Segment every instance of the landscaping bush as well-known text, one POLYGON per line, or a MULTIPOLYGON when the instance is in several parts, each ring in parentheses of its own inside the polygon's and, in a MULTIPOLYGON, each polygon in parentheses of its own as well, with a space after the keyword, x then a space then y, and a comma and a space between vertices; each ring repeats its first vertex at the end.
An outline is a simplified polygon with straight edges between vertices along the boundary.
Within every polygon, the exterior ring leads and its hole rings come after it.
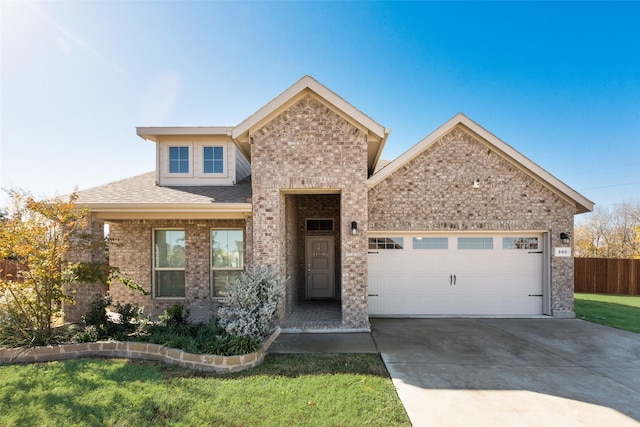
POLYGON ((161 315, 159 317, 159 324, 160 324, 169 328, 174 328, 186 325, 188 324, 188 319, 190 315, 190 310, 186 308, 181 304, 174 304, 161 315))
POLYGON ((278 305, 285 295, 285 285, 286 279, 281 276, 277 268, 273 267, 258 266, 239 276, 234 283, 230 284, 228 290, 228 295, 225 299, 226 306, 219 309, 218 314, 220 325, 231 335, 242 337, 248 337, 259 340, 269 334, 274 328, 273 322, 278 305))
MULTIPOLYGON (((215 318, 208 323, 173 323, 169 326, 160 322, 149 327, 146 334, 136 337, 138 341, 158 344, 174 348, 179 348, 189 353, 204 354, 213 354, 227 356, 245 354, 257 351, 259 344, 258 340, 248 337, 241 337, 229 335, 218 323, 215 318)), ((172 313, 177 314, 178 312, 175 308, 172 313)))
POLYGON ((94 327, 97 330, 98 336, 105 336, 107 333, 108 318, 106 309, 111 305, 111 299, 97 294, 89 305, 89 309, 83 318, 85 325, 94 327))
POLYGON ((90 304, 88 313, 84 316, 84 322, 86 326, 95 329, 86 336, 91 336, 96 333, 99 339, 112 338, 120 340, 125 340, 128 335, 142 331, 148 320, 143 318, 143 308, 130 303, 122 304, 119 301, 112 305, 112 298, 100 295, 96 295, 90 304), (107 312, 108 306, 113 306, 113 311, 114 315, 110 318, 107 312))

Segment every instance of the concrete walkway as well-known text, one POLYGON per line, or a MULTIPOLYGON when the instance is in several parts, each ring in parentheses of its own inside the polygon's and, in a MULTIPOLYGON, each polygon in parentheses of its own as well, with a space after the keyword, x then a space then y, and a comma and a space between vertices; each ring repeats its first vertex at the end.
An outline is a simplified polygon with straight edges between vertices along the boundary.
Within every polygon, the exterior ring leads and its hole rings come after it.
POLYGON ((281 334, 269 349, 269 353, 373 353, 380 352, 410 418, 414 426, 484 426, 497 427, 555 425, 570 426, 640 426, 640 335, 574 319, 483 319, 439 318, 435 319, 372 319, 372 333, 334 334, 281 334))
POLYGON ((268 349, 268 353, 277 354, 300 353, 379 353, 373 341, 370 333, 281 333, 268 349))

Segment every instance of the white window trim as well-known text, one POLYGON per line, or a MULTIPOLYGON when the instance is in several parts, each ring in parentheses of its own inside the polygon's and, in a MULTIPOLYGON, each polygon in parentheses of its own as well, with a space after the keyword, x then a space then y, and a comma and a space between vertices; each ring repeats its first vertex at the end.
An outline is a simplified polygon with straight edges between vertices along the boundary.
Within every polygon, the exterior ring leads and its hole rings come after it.
POLYGON ((195 142, 194 154, 195 176, 199 178, 225 178, 229 176, 229 167, 230 161, 229 146, 227 143, 219 142, 203 142, 195 142), (221 147, 223 150, 223 172, 219 173, 204 173, 204 147, 221 147))
POLYGON ((174 143, 167 143, 166 148, 166 177, 194 177, 193 144, 190 142, 176 142, 174 143), (170 170, 170 150, 174 147, 187 147, 189 152, 188 155, 188 165, 189 171, 186 173, 171 173, 170 170))
MULTIPOLYGON (((186 299, 186 267, 180 268, 176 268, 156 267, 156 231, 184 231, 185 235, 185 253, 186 251, 186 229, 177 227, 179 228, 154 228, 152 231, 152 294, 151 292, 152 299, 165 300, 182 300, 186 299), (181 271, 185 272, 185 297, 167 297, 157 296, 156 271, 181 271)), ((184 257, 186 258, 186 252, 184 257)))
POLYGON ((225 299, 225 297, 215 296, 214 293, 214 271, 237 271, 241 272, 245 271, 245 258, 246 238, 246 234, 244 229, 240 227, 221 227, 219 228, 211 228, 209 232, 209 248, 210 252, 209 257, 210 267, 209 272, 210 270, 210 299, 217 301, 221 301, 225 299), (242 231, 243 244, 242 261, 242 268, 218 268, 214 267, 213 262, 213 253, 212 236, 212 232, 217 230, 218 231, 242 231))

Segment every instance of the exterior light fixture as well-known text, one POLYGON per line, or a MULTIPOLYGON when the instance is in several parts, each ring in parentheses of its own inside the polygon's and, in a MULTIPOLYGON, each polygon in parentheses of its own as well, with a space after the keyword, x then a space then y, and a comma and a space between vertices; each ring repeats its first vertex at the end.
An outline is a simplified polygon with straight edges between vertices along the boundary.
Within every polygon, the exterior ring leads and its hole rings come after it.
POLYGON ((357 235, 357 231, 358 231, 357 227, 357 223, 356 221, 352 221, 351 224, 351 234, 353 235, 357 235))
POLYGON ((480 180, 476 178, 473 182, 472 184, 472 188, 476 189, 480 188, 480 180))
POLYGON ((570 242, 570 237, 568 232, 564 232, 560 233, 560 238, 563 244, 569 244, 570 242))

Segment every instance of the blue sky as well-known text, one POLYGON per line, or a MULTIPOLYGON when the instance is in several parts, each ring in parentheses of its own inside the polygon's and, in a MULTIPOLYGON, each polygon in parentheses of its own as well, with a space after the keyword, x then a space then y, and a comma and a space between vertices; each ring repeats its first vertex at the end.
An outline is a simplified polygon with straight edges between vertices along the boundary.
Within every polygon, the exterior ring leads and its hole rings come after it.
POLYGON ((236 125, 307 73, 384 126, 393 129, 382 157, 392 160, 460 111, 601 206, 640 200, 640 2, 236 2, 102 1, 12 2, 0 1, 1 22, 0 129, 0 188, 22 188, 37 196, 71 193, 75 185, 82 189, 154 170, 154 144, 136 137, 135 126, 189 126, 236 125))

